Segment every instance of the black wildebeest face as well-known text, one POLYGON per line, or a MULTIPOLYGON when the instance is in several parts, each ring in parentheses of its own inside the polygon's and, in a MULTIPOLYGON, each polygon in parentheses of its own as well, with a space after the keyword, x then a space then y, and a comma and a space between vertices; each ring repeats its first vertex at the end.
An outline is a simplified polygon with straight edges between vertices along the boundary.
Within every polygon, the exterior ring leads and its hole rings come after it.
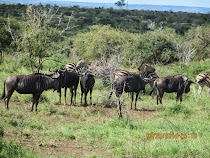
POLYGON ((190 92, 190 87, 191 83, 195 83, 193 82, 195 81, 188 79, 184 82, 184 92, 186 93, 190 92))
POLYGON ((139 71, 143 71, 149 73, 150 73, 155 71, 155 68, 145 63, 142 63, 138 68, 139 71))

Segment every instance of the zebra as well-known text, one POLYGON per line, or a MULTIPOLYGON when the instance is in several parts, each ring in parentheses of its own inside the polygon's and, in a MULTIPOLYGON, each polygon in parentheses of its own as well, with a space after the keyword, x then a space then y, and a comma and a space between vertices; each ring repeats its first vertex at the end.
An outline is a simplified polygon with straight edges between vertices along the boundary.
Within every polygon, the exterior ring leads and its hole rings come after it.
MULTIPOLYGON (((145 63, 142 63, 138 68, 139 71, 134 72, 130 72, 125 70, 119 70, 114 72, 114 80, 113 84, 116 80, 118 80, 127 76, 137 75, 141 75, 139 76, 143 79, 149 78, 148 77, 147 78, 148 74, 153 73, 155 70, 155 68, 145 63)), ((112 95, 112 89, 111 92, 109 96, 109 99, 112 95)), ((113 90, 113 86, 111 86, 112 88, 113 90)), ((140 99, 140 94, 139 97, 140 99)))
POLYGON ((65 65, 64 68, 65 69, 68 71, 73 72, 77 72, 75 73, 80 74, 86 71, 87 69, 87 65, 85 61, 81 59, 76 63, 78 64, 76 64, 72 62, 65 65))
POLYGON ((201 96, 201 91, 202 93, 203 88, 205 85, 209 88, 208 91, 208 96, 210 93, 210 74, 206 73, 202 73, 198 74, 195 81, 199 84, 198 94, 201 96))
MULTIPOLYGON (((159 77, 156 72, 150 72, 152 73, 148 73, 145 77, 150 79, 148 83, 149 83, 150 87, 153 88, 155 80, 159 78, 159 77)), ((152 98, 154 98, 154 96, 156 93, 156 89, 155 89, 152 94, 152 98)))

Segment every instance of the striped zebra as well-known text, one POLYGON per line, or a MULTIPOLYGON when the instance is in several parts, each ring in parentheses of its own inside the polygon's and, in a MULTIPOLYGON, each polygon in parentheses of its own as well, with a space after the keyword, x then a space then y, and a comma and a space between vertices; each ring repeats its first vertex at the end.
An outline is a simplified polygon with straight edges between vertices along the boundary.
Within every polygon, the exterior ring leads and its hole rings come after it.
MULTIPOLYGON (((150 72, 152 73, 148 73, 146 76, 146 78, 152 79, 149 81, 149 83, 151 88, 153 88, 155 80, 158 78, 159 78, 159 77, 156 72, 150 72)), ((152 94, 152 98, 154 98, 154 96, 156 93, 156 89, 155 89, 152 94)))
POLYGON ((201 93, 203 89, 204 85, 205 86, 209 87, 208 92, 208 96, 210 93, 210 74, 206 73, 202 73, 198 74, 195 81, 199 84, 198 94, 201 95, 201 93))
POLYGON ((86 71, 87 69, 87 65, 85 61, 84 60, 80 60, 76 63, 78 64, 73 63, 69 63, 64 66, 64 70, 65 69, 68 71, 73 72, 73 71, 78 73, 79 74, 80 74, 86 71))

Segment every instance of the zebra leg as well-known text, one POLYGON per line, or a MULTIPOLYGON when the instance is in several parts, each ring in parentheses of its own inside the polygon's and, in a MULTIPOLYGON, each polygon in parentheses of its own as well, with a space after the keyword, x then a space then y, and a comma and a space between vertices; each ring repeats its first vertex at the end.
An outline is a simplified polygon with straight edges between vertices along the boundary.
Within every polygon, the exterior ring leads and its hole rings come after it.
POLYGON ((208 97, 210 94, 210 87, 207 92, 208 97))
POLYGON ((117 97, 117 101, 118 109, 117 110, 119 117, 122 117, 121 108, 121 103, 120 105, 119 97, 117 97))
POLYGON ((198 93, 201 97, 201 93, 203 89, 204 85, 200 84, 199 85, 198 93))

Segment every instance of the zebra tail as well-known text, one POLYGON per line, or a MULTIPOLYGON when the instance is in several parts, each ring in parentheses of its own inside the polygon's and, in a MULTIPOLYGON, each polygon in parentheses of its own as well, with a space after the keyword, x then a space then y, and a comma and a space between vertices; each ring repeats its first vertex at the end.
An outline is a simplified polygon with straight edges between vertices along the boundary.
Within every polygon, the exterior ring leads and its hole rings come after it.
POLYGON ((4 82, 4 86, 3 93, 1 99, 4 99, 5 97, 5 80, 4 82))
POLYGON ((152 89, 149 94, 151 97, 151 95, 153 92, 156 85, 156 81, 155 81, 152 89))

